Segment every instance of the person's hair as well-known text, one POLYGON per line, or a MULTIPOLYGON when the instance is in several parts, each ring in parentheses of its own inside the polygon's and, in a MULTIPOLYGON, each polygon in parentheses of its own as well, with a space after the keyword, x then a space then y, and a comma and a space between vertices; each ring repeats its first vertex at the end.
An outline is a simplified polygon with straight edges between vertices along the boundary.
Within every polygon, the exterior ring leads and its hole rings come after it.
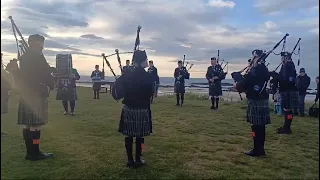
POLYGON ((130 60, 126 60, 126 62, 130 62, 130 60))
POLYGON ((99 67, 99 65, 95 65, 95 67, 99 67))
POLYGON ((152 59, 151 61, 150 59, 149 63, 153 63, 152 59))

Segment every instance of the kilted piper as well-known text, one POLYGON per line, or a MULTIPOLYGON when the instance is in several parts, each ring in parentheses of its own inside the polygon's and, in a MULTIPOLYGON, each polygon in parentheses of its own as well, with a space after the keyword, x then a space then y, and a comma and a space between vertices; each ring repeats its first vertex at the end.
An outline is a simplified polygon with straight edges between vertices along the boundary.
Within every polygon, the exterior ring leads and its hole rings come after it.
POLYGON ((93 99, 100 99, 99 96, 99 95, 101 88, 101 80, 103 75, 101 71, 99 69, 99 65, 95 65, 95 70, 92 72, 91 77, 93 85, 94 97, 93 99))
POLYGON ((211 59, 211 67, 210 65, 207 69, 206 77, 209 82, 209 95, 211 98, 211 102, 212 104, 211 109, 218 109, 219 103, 219 96, 222 96, 222 92, 221 79, 222 81, 225 77, 225 75, 222 68, 221 67, 217 62, 217 58, 213 57, 211 59))
POLYGON ((154 88, 153 80, 150 74, 143 69, 147 67, 147 56, 145 51, 139 50, 135 51, 133 56, 134 64, 134 68, 130 71, 125 73, 118 78, 115 83, 115 87, 112 93, 116 100, 123 98, 123 107, 120 120, 119 127, 119 132, 126 136, 125 139, 125 144, 127 155, 128 160, 127 165, 129 167, 137 167, 145 164, 145 162, 141 157, 141 153, 142 149, 141 145, 143 141, 143 137, 148 136, 152 133, 152 125, 150 103, 151 96, 153 95, 153 86, 154 88), (136 149, 135 160, 134 162, 132 150, 133 146, 133 138, 136 137, 136 149))
POLYGON ((28 39, 29 48, 20 58, 20 71, 17 85, 20 96, 20 100, 18 114, 18 124, 25 125, 23 131, 23 135, 27 151, 26 159, 33 161, 50 158, 54 155, 51 153, 45 153, 41 152, 39 147, 40 141, 40 135, 41 127, 47 123, 48 119, 48 99, 49 93, 48 88, 53 89, 54 84, 54 80, 51 74, 50 66, 48 64, 42 52, 45 38, 37 34, 33 35, 30 35, 28 39))
POLYGON ((281 53, 281 57, 282 63, 283 63, 278 76, 279 80, 279 89, 281 96, 282 102, 282 106, 284 109, 284 123, 283 127, 279 127, 277 130, 278 135, 279 134, 290 134, 292 133, 291 129, 291 125, 293 118, 293 111, 294 109, 299 107, 299 96, 296 85, 296 79, 297 75, 296 71, 295 66, 291 58, 291 54, 287 52, 283 52, 281 53))
POLYGON ((256 62, 263 53, 261 50, 254 50, 253 53, 254 57, 253 61, 253 65, 248 74, 244 76, 244 80, 236 84, 235 87, 239 92, 246 92, 246 96, 248 100, 247 115, 247 120, 251 125, 253 141, 254 141, 254 148, 250 151, 245 153, 246 155, 256 157, 265 155, 265 151, 264 147, 265 141, 265 133, 266 125, 270 124, 269 99, 269 95, 266 89, 267 82, 269 81, 269 73, 267 68, 264 63, 256 62))
POLYGON ((75 111, 75 101, 77 100, 76 81, 80 79, 80 76, 76 69, 73 68, 67 85, 63 84, 61 83, 63 82, 58 82, 58 88, 56 98, 56 100, 62 100, 62 104, 64 109, 64 115, 68 115, 69 114, 68 107, 68 100, 69 102, 71 111, 71 115, 74 116, 75 114, 74 109, 75 111))
POLYGON ((184 101, 185 87, 185 79, 189 79, 190 75, 187 70, 182 64, 182 62, 180 59, 178 62, 178 67, 175 69, 174 74, 175 82, 174 87, 174 91, 176 94, 176 102, 177 100, 176 106, 183 105, 184 101), (180 96, 181 98, 181 105, 180 102, 180 96))
MULTIPOLYGON (((11 89, 13 83, 11 78, 8 72, 4 70, 2 59, 2 52, 1 54, 1 115, 4 114, 8 113, 8 106, 9 96, 9 92, 11 89)), ((5 135, 6 133, 1 131, 1 136, 5 135)), ((2 117, 1 118, 2 120, 2 117)))

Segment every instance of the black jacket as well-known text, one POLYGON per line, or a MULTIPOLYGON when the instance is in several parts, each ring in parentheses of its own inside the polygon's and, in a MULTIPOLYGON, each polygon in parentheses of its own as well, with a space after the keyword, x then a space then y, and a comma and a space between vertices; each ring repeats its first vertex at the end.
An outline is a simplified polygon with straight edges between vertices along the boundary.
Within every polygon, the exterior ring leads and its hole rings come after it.
POLYGON ((207 79, 209 83, 211 83, 210 80, 211 79, 215 76, 216 76, 220 79, 216 79, 215 82, 219 82, 220 84, 221 80, 223 80, 225 78, 225 74, 224 74, 223 70, 219 64, 218 63, 215 67, 211 66, 210 65, 207 69, 206 78, 207 79))
POLYGON ((269 99, 269 95, 266 89, 266 87, 270 77, 269 72, 265 64, 260 64, 252 68, 248 74, 244 76, 244 78, 241 82, 237 83, 236 88, 239 92, 246 92, 246 97, 249 99, 257 100, 264 99, 269 99))
POLYGON ((130 66, 125 65, 127 66, 123 66, 123 74, 132 70, 133 68, 133 67, 129 65, 130 66))
POLYGON ((317 90, 315 102, 316 101, 320 100, 319 99, 319 83, 317 83, 317 90))
POLYGON ((153 66, 154 67, 150 67, 149 66, 148 71, 150 74, 154 82, 156 82, 156 84, 159 84, 159 78, 157 70, 157 68, 153 66))
POLYGON ((117 83, 121 84, 121 86, 118 86, 122 88, 126 91, 124 91, 124 98, 122 102, 124 104, 132 108, 138 108, 145 109, 150 108, 150 98, 152 97, 153 93, 154 83, 152 78, 151 75, 142 68, 133 68, 132 71, 129 71, 120 76, 117 80, 117 83))
POLYGON ((297 76, 295 66, 293 62, 291 61, 289 61, 284 64, 283 64, 279 73, 279 91, 282 92, 291 91, 295 91, 297 90, 296 83, 296 78, 297 76))
POLYGON ((22 91, 19 93, 23 96, 25 96, 29 98, 38 97, 47 97, 49 96, 48 92, 48 88, 49 86, 51 90, 52 89, 54 88, 54 79, 52 75, 51 74, 51 69, 45 58, 43 54, 35 51, 30 48, 29 47, 28 51, 23 54, 20 58, 20 69, 18 77, 18 81, 19 87, 22 91))
POLYGON ((174 72, 175 84, 178 80, 180 83, 185 83, 185 79, 189 79, 190 77, 190 75, 185 67, 180 67, 182 68, 176 68, 174 72), (178 78, 181 74, 181 78, 179 80, 178 78))
POLYGON ((301 95, 306 95, 307 90, 310 84, 311 78, 306 74, 305 76, 301 76, 299 75, 296 80, 296 86, 298 90, 300 96, 301 95))

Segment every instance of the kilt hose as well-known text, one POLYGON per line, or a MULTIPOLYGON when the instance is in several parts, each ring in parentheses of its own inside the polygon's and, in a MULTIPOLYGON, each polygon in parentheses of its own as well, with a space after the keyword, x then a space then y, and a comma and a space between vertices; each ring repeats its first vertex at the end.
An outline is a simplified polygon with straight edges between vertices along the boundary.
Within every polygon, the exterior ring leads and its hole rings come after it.
POLYGON ((247 114, 247 122, 248 122, 253 125, 263 125, 270 124, 270 115, 269 104, 269 100, 267 99, 256 100, 248 99, 247 114))
POLYGON ((56 100, 74 101, 77 100, 77 94, 76 87, 69 87, 68 90, 65 91, 60 88, 58 88, 56 98, 56 100))
POLYGON ((181 94, 185 93, 185 84, 186 83, 177 81, 174 85, 174 92, 177 93, 181 93, 181 94))
POLYGON ((94 91, 98 91, 101 90, 101 82, 94 82, 93 85, 93 89, 94 91))
POLYGON ((29 100, 22 100, 24 99, 20 98, 18 113, 18 124, 21 125, 25 125, 29 127, 32 126, 36 126, 45 125, 48 121, 48 102, 47 97, 39 97, 29 100))
POLYGON ((282 99, 281 103, 283 104, 281 104, 284 109, 292 109, 299 108, 299 95, 298 91, 286 91, 288 92, 283 92, 279 93, 281 94, 281 101, 282 99))
POLYGON ((149 109, 143 109, 131 108, 125 105, 124 104, 121 114, 121 118, 119 124, 119 129, 118 131, 122 133, 124 135, 132 137, 140 137, 149 136, 152 132, 152 121, 151 110, 149 109))

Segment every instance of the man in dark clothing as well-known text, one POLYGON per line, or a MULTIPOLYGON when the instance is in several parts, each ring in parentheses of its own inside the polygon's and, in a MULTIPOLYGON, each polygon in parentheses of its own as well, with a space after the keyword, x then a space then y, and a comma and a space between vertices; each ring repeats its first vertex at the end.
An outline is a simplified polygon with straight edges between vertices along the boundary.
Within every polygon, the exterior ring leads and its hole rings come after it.
POLYGON ((158 69, 154 66, 153 61, 149 61, 149 66, 148 71, 150 74, 153 80, 154 84, 154 94, 151 98, 151 103, 153 102, 153 98, 156 97, 157 97, 157 93, 159 84, 159 78, 157 70, 158 69))
POLYGON ((132 66, 130 66, 130 60, 126 60, 126 66, 123 67, 123 74, 132 70, 132 66))
POLYGON ((291 58, 291 54, 287 52, 282 52, 281 54, 282 66, 278 76, 279 80, 279 89, 281 96, 282 102, 282 106, 284 109, 284 123, 283 127, 279 127, 277 130, 278 135, 279 134, 290 134, 292 133, 291 128, 291 126, 293 118, 293 112, 294 108, 298 108, 299 106, 299 95, 297 91, 296 82, 296 76, 297 78, 295 66, 291 58))
POLYGON ((154 83, 152 76, 143 69, 147 67, 147 56, 145 51, 138 50, 134 52, 133 60, 134 58, 134 68, 130 71, 122 75, 116 80, 115 85, 113 89, 112 96, 117 100, 123 99, 122 103, 124 104, 121 115, 119 126, 119 132, 126 136, 125 139, 125 146, 127 154, 128 159, 127 164, 128 167, 137 167, 145 164, 145 161, 141 157, 141 153, 142 149, 141 145, 143 140, 143 137, 148 136, 152 133, 152 120, 150 102, 151 96, 153 95, 154 83), (132 150, 133 146, 133 140, 134 136, 136 139, 136 149, 135 160, 134 162, 132 150))
POLYGON ((23 130, 23 135, 27 151, 26 160, 36 161, 53 157, 53 153, 42 153, 39 148, 40 140, 40 133, 41 127, 47 123, 48 119, 48 101, 47 99, 49 95, 48 86, 52 91, 54 84, 54 80, 51 74, 51 70, 42 52, 44 44, 44 37, 37 34, 33 35, 30 35, 28 39, 29 48, 20 58, 20 69, 18 81, 17 83, 20 96, 20 101, 18 113, 18 124, 26 126, 23 130))
POLYGON ((189 79, 190 77, 190 75, 186 68, 182 65, 182 61, 180 59, 178 62, 178 66, 179 67, 175 68, 174 74, 175 82, 174 87, 174 91, 176 94, 176 102, 177 100, 176 106, 182 106, 184 102, 185 86, 185 79, 189 79), (180 96, 181 98, 181 105, 180 102, 180 96))
POLYGON ((305 114, 305 98, 307 90, 310 84, 311 79, 310 78, 305 72, 305 69, 303 68, 300 69, 300 74, 297 78, 296 80, 296 84, 299 94, 299 112, 301 116, 304 116, 305 114))

